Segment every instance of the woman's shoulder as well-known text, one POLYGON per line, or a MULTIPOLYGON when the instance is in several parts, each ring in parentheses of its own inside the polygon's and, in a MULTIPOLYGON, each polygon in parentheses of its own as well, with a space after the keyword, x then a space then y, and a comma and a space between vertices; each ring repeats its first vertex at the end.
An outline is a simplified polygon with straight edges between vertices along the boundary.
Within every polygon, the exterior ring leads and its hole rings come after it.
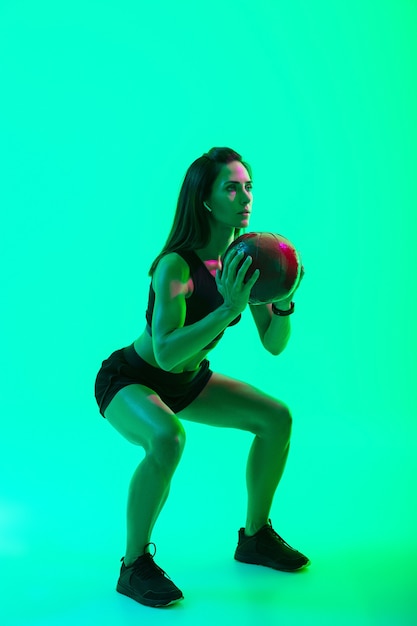
POLYGON ((155 269, 154 278, 157 282, 159 279, 168 280, 166 279, 188 280, 190 276, 190 266, 180 252, 168 252, 159 261, 155 269))

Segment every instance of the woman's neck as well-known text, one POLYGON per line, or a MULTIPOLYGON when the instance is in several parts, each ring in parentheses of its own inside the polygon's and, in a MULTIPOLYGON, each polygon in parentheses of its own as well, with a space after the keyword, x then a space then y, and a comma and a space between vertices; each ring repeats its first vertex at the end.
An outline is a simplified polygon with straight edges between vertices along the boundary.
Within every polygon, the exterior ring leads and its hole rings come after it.
POLYGON ((234 238, 234 229, 227 229, 227 231, 223 230, 212 235, 209 242, 206 246, 195 251, 203 261, 216 260, 222 256, 234 238))

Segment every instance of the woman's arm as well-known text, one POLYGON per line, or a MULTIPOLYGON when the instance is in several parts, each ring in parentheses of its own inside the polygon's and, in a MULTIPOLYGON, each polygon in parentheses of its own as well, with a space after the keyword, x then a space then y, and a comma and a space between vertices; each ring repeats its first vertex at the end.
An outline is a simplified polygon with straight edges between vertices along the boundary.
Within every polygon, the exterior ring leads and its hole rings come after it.
MULTIPOLYGON (((280 316, 273 313, 271 304, 264 304, 262 305, 251 305, 250 308, 257 327, 263 345, 272 355, 279 355, 285 348, 289 340, 291 332, 291 324, 289 316, 280 316)), ((305 273, 304 266, 302 266, 297 286, 292 292, 291 297, 277 301, 275 304, 278 309, 283 310, 289 310, 291 307, 291 302, 295 292, 299 287, 305 273)))
POLYGON ((189 267, 178 254, 169 254, 162 258, 155 271, 153 283, 155 294, 155 303, 152 324, 152 334, 155 358, 161 368, 168 371, 172 370, 180 363, 190 359, 212 342, 246 307, 251 288, 260 274, 255 272, 251 280, 244 284, 243 280, 251 261, 250 257, 243 265, 237 272, 237 265, 241 259, 241 255, 235 255, 223 269, 222 274, 216 277, 217 286, 224 300, 223 304, 198 322, 184 327, 186 315, 186 297, 190 290, 190 282, 189 267))
MULTIPOLYGON (((280 316, 272 313, 272 304, 265 304, 261 305, 249 305, 263 345, 267 351, 274 355, 279 355, 285 348, 289 340, 291 332, 291 324, 289 316, 280 316)), ((277 305, 279 309, 285 310, 289 310, 291 301, 281 300, 277 305)))

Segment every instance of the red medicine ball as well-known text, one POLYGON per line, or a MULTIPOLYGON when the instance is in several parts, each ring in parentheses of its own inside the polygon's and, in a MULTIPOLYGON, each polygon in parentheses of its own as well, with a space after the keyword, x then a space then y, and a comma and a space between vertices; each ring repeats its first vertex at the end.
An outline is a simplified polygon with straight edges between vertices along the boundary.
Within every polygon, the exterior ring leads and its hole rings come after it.
POLYGON ((249 300, 249 304, 257 304, 268 303, 290 297, 297 287, 300 277, 302 264, 300 256, 293 244, 286 238, 278 234, 263 232, 245 233, 233 241, 224 254, 224 260, 231 250, 244 251, 244 256, 239 266, 243 263, 247 256, 251 256, 253 260, 246 274, 246 280, 250 278, 256 269, 260 269, 260 276, 252 288, 249 300))

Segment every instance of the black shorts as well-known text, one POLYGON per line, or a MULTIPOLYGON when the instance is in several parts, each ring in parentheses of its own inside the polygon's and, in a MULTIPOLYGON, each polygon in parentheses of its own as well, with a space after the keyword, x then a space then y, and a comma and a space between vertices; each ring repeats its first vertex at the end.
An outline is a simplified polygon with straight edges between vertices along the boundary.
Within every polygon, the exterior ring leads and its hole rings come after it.
POLYGON ((96 379, 95 386, 95 396, 101 413, 104 418, 104 413, 111 400, 120 389, 131 384, 142 384, 152 389, 173 412, 177 413, 189 405, 201 392, 208 382, 213 372, 209 367, 209 362, 205 359, 197 370, 180 373, 173 373, 151 366, 138 355, 133 344, 114 352, 103 362, 96 379))

